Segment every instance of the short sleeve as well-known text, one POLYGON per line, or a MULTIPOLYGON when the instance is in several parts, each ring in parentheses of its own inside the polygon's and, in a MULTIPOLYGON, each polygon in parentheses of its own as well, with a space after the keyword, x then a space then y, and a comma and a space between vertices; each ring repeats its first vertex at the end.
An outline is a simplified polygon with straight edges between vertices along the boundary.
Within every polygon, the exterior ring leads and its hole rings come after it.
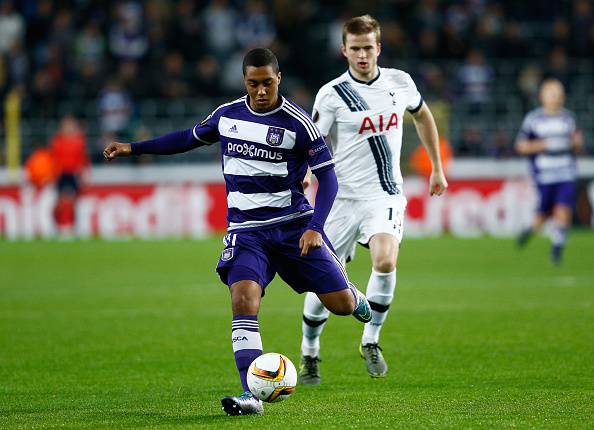
POLYGON ((421 108, 423 103, 423 99, 414 82, 410 75, 406 73, 405 78, 407 86, 408 97, 406 109, 411 113, 416 113, 421 108))
POLYGON ((313 119, 323 136, 327 136, 330 132, 330 130, 336 119, 336 108, 333 103, 332 93, 328 89, 323 87, 316 96, 312 112, 313 119))
POLYGON ((217 110, 209 115, 203 120, 195 125, 192 129, 192 133, 194 138, 199 141, 206 145, 211 145, 220 141, 220 138, 218 128, 218 121, 221 115, 217 115, 217 110))
POLYGON ((527 139, 532 139, 536 138, 536 135, 533 129, 531 115, 526 115, 526 116, 523 121, 520 129, 517 136, 516 140, 527 139))

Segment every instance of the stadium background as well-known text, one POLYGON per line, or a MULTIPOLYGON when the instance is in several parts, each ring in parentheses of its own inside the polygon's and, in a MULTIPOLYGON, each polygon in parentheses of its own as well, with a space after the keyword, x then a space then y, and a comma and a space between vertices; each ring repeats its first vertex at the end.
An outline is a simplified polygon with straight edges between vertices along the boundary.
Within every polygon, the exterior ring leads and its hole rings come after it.
POLYGON ((550 2, 400 0, 360 2, 277 1, 71 1, 1 1, 0 6, 0 96, 3 122, 0 131, 0 193, 0 223, 5 238, 48 236, 56 234, 50 211, 57 197, 50 186, 44 191, 26 189, 26 176, 20 168, 37 146, 47 145, 60 128, 60 120, 72 114, 79 122, 92 165, 76 209, 81 214, 75 231, 85 237, 196 235, 224 229, 221 178, 217 171, 218 147, 206 148, 171 157, 144 157, 117 161, 117 168, 105 166, 100 151, 110 139, 137 140, 192 126, 223 101, 243 94, 240 59, 252 46, 269 46, 278 54, 283 74, 282 92, 310 111, 317 88, 346 69, 340 51, 341 24, 347 16, 370 12, 382 22, 382 66, 401 68, 410 72, 435 115, 442 138, 450 144, 453 154, 448 170, 452 193, 440 203, 427 200, 411 156, 419 144, 410 119, 406 118, 402 162, 409 198, 409 234, 420 235, 449 231, 462 236, 514 234, 529 219, 534 200, 524 161, 514 155, 513 142, 524 113, 536 106, 538 83, 545 77, 558 77, 567 87, 567 101, 585 135, 586 151, 580 162, 581 183, 575 222, 591 226, 594 195, 592 153, 594 142, 592 107, 594 100, 594 24, 592 3, 586 0, 550 2), (161 208, 192 200, 179 210, 188 212, 188 220, 172 218, 161 208), (147 224, 146 228, 135 230, 133 225, 147 224))
MULTIPOLYGON (((594 6, 588 1, 391 0, 387 1, 198 1, 0 0, 0 428, 219 428, 223 429, 306 428, 590 428, 594 412, 593 389, 594 325, 592 207, 594 199, 593 125, 594 85, 594 6), (414 161, 418 142, 409 118, 405 123, 403 167, 409 207, 399 264, 397 294, 380 341, 391 370, 386 380, 370 380, 357 351, 361 326, 351 318, 332 318, 323 335, 321 387, 299 386, 292 400, 267 406, 265 416, 234 420, 222 415, 219 399, 240 389, 229 341, 230 311, 226 289, 213 271, 221 249, 225 200, 216 147, 176 156, 131 158, 105 165, 99 153, 107 139, 139 139, 194 125, 224 100, 243 94, 240 66, 243 51, 254 44, 270 46, 280 57, 284 92, 308 110, 320 85, 346 69, 338 52, 341 21, 359 13, 371 13, 381 21, 383 30, 381 65, 410 71, 435 115, 441 133, 454 152, 448 167, 449 191, 440 198, 427 198, 427 183, 414 161), (538 237, 522 252, 514 248, 513 235, 531 216, 534 199, 525 161, 513 155, 512 144, 524 113, 535 106, 538 84, 544 76, 558 76, 568 87, 567 103, 585 132, 586 153, 579 162, 581 189, 574 229, 569 236, 565 262, 558 268, 548 263, 549 240, 538 237), (111 240, 76 240, 58 229, 54 215, 59 198, 54 184, 36 188, 22 169, 33 153, 57 139, 69 114, 81 125, 74 141, 85 144, 91 161, 77 204, 75 236, 111 240)), ((268 287, 259 318, 265 350, 282 352, 298 363, 303 299, 277 279, 268 287)), ((348 267, 350 280, 363 288, 369 278, 369 258, 364 248, 348 267)))

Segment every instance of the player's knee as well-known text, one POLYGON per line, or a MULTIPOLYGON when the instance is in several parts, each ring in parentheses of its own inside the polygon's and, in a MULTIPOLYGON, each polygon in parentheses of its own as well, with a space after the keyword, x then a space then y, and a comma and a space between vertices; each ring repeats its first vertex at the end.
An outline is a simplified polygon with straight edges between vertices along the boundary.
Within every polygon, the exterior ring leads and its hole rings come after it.
POLYGON ((255 283, 242 284, 233 285, 231 289, 231 295, 232 307, 234 314, 249 314, 247 315, 257 314, 259 308, 261 297, 261 288, 255 283))
POLYGON ((395 270, 396 266, 396 260, 390 256, 385 257, 381 257, 376 259, 373 263, 373 267, 375 271, 382 273, 389 273, 395 270))
POLYGON ((232 306, 234 314, 253 314, 257 313, 259 306, 259 300, 249 295, 239 294, 233 296, 232 302, 232 306))
POLYGON ((334 314, 339 315, 349 315, 353 313, 355 309, 355 302, 354 298, 348 289, 347 291, 332 302, 331 307, 327 308, 334 314))

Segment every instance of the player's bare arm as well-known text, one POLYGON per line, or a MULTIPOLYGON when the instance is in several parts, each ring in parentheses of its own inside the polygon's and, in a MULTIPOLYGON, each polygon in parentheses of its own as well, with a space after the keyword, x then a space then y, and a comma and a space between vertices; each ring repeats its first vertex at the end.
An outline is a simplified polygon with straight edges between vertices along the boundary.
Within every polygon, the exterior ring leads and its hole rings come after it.
POLYGON ((581 130, 577 130, 572 134, 571 139, 571 143, 573 151, 577 154, 581 154, 583 151, 584 141, 583 137, 583 133, 581 130))
POLYGON ((545 150, 545 141, 542 139, 521 139, 516 142, 515 148, 519 155, 530 155, 540 153, 545 150))
POLYGON ((112 142, 104 149, 103 154, 104 158, 108 161, 111 161, 119 157, 129 156, 132 155, 131 144, 125 143, 112 142))
POLYGON ((426 103, 423 103, 422 107, 413 115, 413 119, 417 133, 429 156, 432 164, 432 172, 430 176, 430 195, 443 195, 448 186, 443 169, 439 149, 439 140, 437 128, 432 114, 426 103))

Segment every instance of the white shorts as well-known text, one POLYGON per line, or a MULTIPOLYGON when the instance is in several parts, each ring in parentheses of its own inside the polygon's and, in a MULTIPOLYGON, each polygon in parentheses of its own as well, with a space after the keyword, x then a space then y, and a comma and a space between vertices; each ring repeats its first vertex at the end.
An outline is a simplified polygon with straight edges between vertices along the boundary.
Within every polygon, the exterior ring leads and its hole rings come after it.
POLYGON ((334 203, 325 225, 324 229, 338 256, 344 262, 353 259, 357 242, 367 245, 371 237, 378 233, 387 233, 395 236, 399 244, 402 240, 404 215, 407 203, 406 199, 402 194, 371 200, 354 200, 337 198, 334 203))

